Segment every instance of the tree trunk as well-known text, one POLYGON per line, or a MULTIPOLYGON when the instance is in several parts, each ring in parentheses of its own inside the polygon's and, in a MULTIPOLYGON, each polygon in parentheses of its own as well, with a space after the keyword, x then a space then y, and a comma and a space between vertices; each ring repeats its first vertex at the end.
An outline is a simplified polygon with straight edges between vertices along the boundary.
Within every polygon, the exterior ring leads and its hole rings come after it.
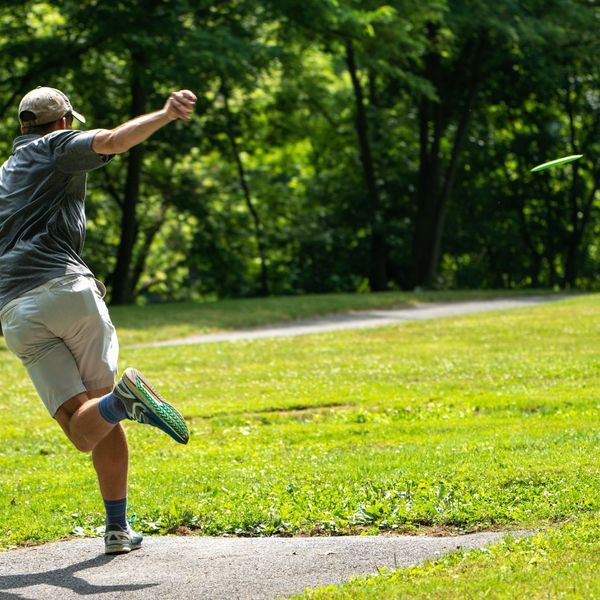
POLYGON ((516 212, 518 217, 519 227, 521 234, 521 238, 525 246, 529 251, 532 263, 531 269, 529 273, 532 281, 531 284, 536 289, 539 285, 543 256, 537 251, 528 226, 525 210, 525 200, 520 196, 518 196, 519 204, 516 212))
MULTIPOLYGON (((433 233, 436 228, 436 222, 437 200, 439 196, 441 171, 440 145, 442 133, 441 104, 424 97, 421 101, 418 109, 419 127, 419 173, 417 191, 417 209, 413 239, 413 282, 415 286, 424 285, 428 287, 432 284, 429 274, 430 254, 434 244, 433 233)), ((431 52, 425 58, 425 76, 437 90, 440 86, 440 54, 431 52)), ((437 26, 431 24, 427 27, 429 40, 433 44, 437 35, 437 26)))
MULTIPOLYGON (((129 152, 121 221, 121 236, 117 253, 117 261, 111 277, 112 285, 111 304, 120 305, 129 303, 133 300, 132 277, 132 258, 137 235, 138 226, 136 214, 136 209, 140 195, 140 182, 142 166, 142 147, 138 145, 133 147, 129 152)), ((140 69, 143 64, 143 57, 134 55, 132 59, 131 98, 131 118, 144 114, 146 110, 146 91, 142 83, 140 69)))
MULTIPOLYGON (((417 194, 417 212, 413 245, 414 286, 432 287, 436 283, 447 211, 457 172, 461 153, 465 142, 480 84, 480 73, 486 39, 486 32, 481 32, 468 54, 471 59, 470 78, 467 95, 464 101, 454 137, 450 158, 445 173, 442 173, 441 143, 447 125, 442 118, 442 104, 444 100, 441 88, 440 65, 440 56, 436 53, 430 53, 426 58, 426 76, 434 85, 440 97, 435 103, 428 99, 423 99, 419 108, 420 148, 419 186, 417 194)), ((433 44, 437 35, 437 26, 429 25, 429 39, 433 44)))
POLYGON ((240 183, 246 204, 252 218, 259 256, 261 272, 260 277, 260 292, 261 296, 269 296, 269 280, 263 230, 259 215, 253 203, 249 186, 247 180, 245 169, 240 155, 240 151, 236 140, 233 122, 233 117, 229 107, 229 101, 228 90, 224 84, 222 88, 226 118, 226 133, 228 137, 236 166, 240 183))
MULTIPOLYGON (((598 172, 593 173, 591 193, 584 198, 580 205, 578 198, 586 193, 584 184, 579 172, 580 165, 576 162, 572 165, 573 175, 569 193, 570 221, 571 229, 568 235, 564 261, 564 273, 561 287, 573 289, 576 287, 578 268, 578 259, 581 251, 581 247, 590 220, 591 212, 598 187, 598 172)), ((596 118, 589 130, 588 137, 583 139, 581 148, 577 145, 575 121, 575 111, 571 96, 572 90, 568 78, 567 80, 565 102, 565 107, 569 122, 571 154, 586 154, 588 149, 588 141, 596 139, 600 125, 600 116, 596 118)))
POLYGON ((583 238, 584 228, 579 218, 580 212, 577 197, 579 189, 579 174, 578 165, 574 164, 572 168, 573 172, 571 184, 571 188, 569 192, 570 216, 571 231, 567 235, 564 263, 563 279, 561 283, 561 289, 574 288, 576 283, 577 273, 577 261, 580 245, 583 238))
POLYGON ((146 260, 154 240, 164 223, 167 210, 167 204, 164 200, 156 219, 144 232, 142 242, 131 270, 131 280, 130 287, 134 292, 134 298, 140 291, 138 285, 146 266, 146 260))
POLYGON ((353 44, 350 39, 346 43, 346 60, 353 86, 356 111, 355 124, 359 145, 360 157, 367 188, 368 208, 368 216, 371 241, 371 267, 369 279, 371 290, 376 291, 382 291, 387 289, 386 257, 387 253, 383 228, 383 220, 380 211, 380 201, 370 143, 369 138, 368 123, 362 86, 358 76, 353 44))
POLYGON ((565 260, 564 269, 563 288, 569 288, 573 289, 576 287, 577 273, 577 261, 581 247, 590 219, 595 197, 600 187, 600 172, 596 172, 593 178, 592 188, 584 202, 581 212, 581 217, 576 215, 573 230, 569 236, 565 260))

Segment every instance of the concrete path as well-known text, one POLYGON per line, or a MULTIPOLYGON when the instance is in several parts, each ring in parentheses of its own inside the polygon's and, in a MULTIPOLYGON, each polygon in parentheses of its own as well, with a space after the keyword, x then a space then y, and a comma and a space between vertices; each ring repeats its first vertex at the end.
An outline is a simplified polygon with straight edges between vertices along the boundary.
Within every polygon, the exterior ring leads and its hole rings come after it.
POLYGON ((85 597, 106 599, 147 600, 193 600, 275 599, 300 593, 307 589, 346 582, 354 576, 376 574, 381 567, 393 568, 414 565, 461 548, 468 549, 480 547, 497 541, 504 535, 495 531, 452 537, 388 536, 297 538, 250 538, 150 537, 145 540, 142 548, 127 555, 108 557, 103 555, 103 539, 81 539, 0 553, 0 599, 69 600, 85 597))
POLYGON ((145 344, 136 347, 154 347, 198 344, 202 343, 229 342, 267 338, 295 336, 340 330, 377 327, 409 321, 455 316, 466 314, 527 307, 562 299, 565 296, 532 296, 528 297, 445 303, 435 303, 400 309, 362 311, 319 317, 240 330, 198 335, 167 341, 145 344))

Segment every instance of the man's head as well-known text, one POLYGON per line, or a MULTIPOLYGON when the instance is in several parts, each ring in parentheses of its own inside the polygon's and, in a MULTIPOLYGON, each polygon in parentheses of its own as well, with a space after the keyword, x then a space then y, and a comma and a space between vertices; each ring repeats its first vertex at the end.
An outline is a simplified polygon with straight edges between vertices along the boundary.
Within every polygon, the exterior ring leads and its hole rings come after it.
POLYGON ((60 129, 67 129, 71 127, 73 117, 85 124, 85 118, 79 113, 74 110, 67 96, 59 90, 51 87, 38 87, 26 94, 21 101, 19 107, 19 118, 21 125, 21 132, 43 134, 60 129))

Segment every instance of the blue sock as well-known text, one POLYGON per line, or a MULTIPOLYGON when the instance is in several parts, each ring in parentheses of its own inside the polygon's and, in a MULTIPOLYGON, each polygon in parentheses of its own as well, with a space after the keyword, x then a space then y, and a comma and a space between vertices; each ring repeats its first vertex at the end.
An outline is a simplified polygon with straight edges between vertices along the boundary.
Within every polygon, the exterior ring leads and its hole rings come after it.
POLYGON ((115 424, 127 418, 127 416, 123 402, 112 392, 102 397, 99 403, 99 411, 101 416, 110 423, 115 424))
POLYGON ((106 509, 106 524, 107 528, 113 525, 120 525, 123 529, 127 527, 126 513, 127 505, 127 499, 126 497, 120 500, 104 500, 104 504, 106 509))

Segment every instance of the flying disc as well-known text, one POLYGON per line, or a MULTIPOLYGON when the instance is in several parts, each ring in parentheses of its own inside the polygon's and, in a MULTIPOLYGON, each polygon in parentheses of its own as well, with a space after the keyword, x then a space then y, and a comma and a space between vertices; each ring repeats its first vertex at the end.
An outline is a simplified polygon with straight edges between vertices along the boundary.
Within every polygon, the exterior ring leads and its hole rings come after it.
POLYGON ((536 172, 544 170, 572 162, 582 157, 584 155, 579 154, 577 155, 572 155, 553 160, 539 165, 530 170, 532 172, 536 172))

